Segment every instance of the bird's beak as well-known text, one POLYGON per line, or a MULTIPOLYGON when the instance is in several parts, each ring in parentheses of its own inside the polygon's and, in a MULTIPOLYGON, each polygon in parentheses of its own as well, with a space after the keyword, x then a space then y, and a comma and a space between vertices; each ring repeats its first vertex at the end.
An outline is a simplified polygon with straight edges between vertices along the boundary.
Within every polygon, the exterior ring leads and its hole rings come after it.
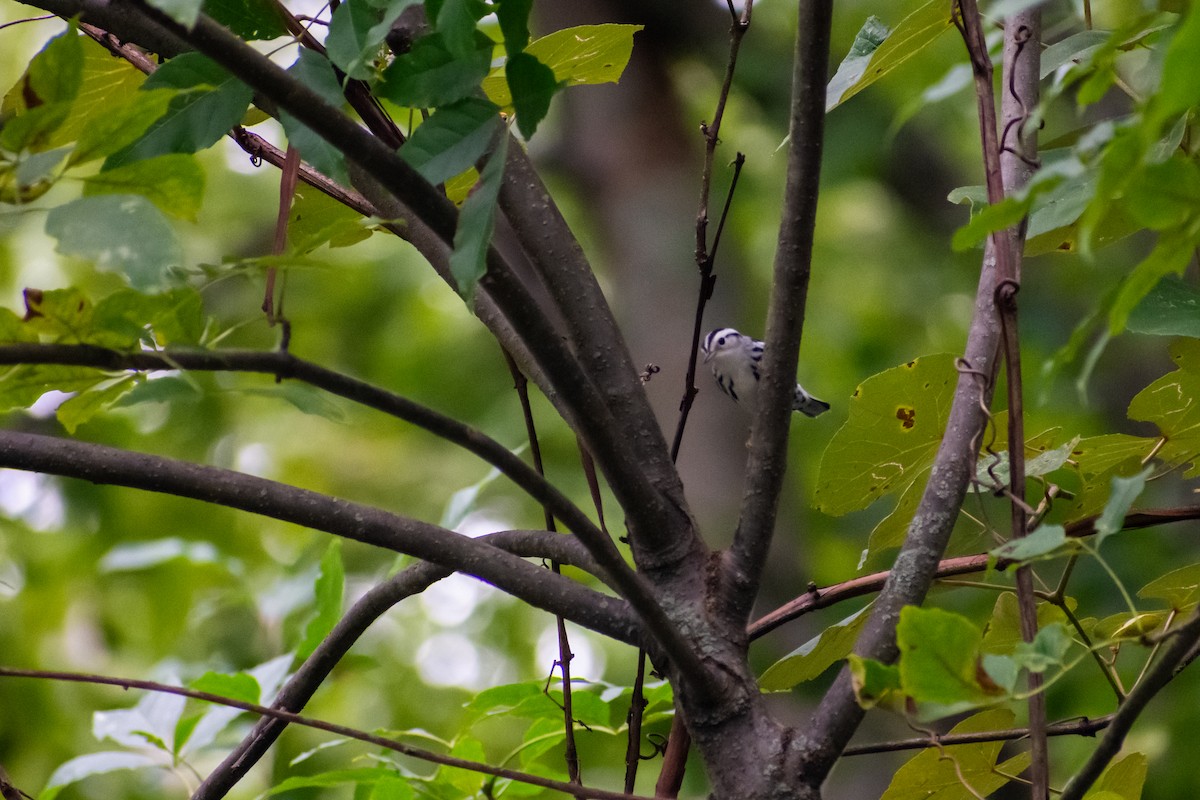
POLYGON ((713 351, 709 351, 704 353, 703 363, 708 363, 713 356, 713 351))

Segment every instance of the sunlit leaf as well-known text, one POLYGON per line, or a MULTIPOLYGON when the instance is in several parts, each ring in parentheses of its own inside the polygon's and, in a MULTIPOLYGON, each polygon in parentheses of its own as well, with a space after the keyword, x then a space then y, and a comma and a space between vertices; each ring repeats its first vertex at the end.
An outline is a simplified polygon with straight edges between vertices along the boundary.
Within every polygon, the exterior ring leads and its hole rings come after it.
POLYGON ((58 767, 51 775, 44 790, 39 795, 40 800, 52 800, 60 794, 63 789, 70 785, 89 778, 121 770, 155 768, 164 767, 162 761, 144 753, 122 751, 108 751, 89 754, 71 759, 58 767))
POLYGON ((1023 537, 1011 540, 989 551, 990 555, 1000 559, 1024 562, 1050 555, 1061 555, 1060 550, 1073 541, 1066 537, 1064 528, 1059 525, 1042 525, 1038 529, 1023 537))
POLYGON ((151 201, 160 211, 194 222, 201 206, 205 183, 205 176, 196 158, 189 154, 167 154, 120 165, 84 178, 84 196, 110 194, 139 195, 151 201))
MULTIPOLYGON (((952 25, 950 8, 939 0, 930 0, 902 19, 878 46, 869 50, 863 44, 864 55, 855 58, 866 58, 866 63, 842 64, 827 90, 826 111, 833 109, 887 74, 921 51, 952 25)), ((866 37, 867 43, 878 38, 878 21, 875 22, 875 33, 866 37)))
POLYGON ((142 378, 127 376, 102 387, 83 392, 63 402, 56 410, 56 417, 70 435, 74 435, 78 427, 113 405, 140 382, 142 378))
POLYGON ((862 628, 869 616, 867 607, 831 626, 818 635, 770 666, 758 682, 764 691, 782 691, 790 689, 800 683, 816 678, 830 666, 846 657, 852 649, 862 628))
POLYGON ((1170 350, 1172 358, 1180 368, 1162 377, 1143 390, 1131 401, 1128 412, 1131 419, 1155 423, 1167 440, 1156 456, 1170 466, 1191 464, 1184 477, 1194 477, 1200 470, 1195 463, 1200 452, 1200 406, 1195 400, 1200 394, 1200 340, 1180 339, 1172 344, 1170 350))
POLYGON ((209 671, 202 676, 190 682, 189 687, 195 690, 254 704, 259 702, 261 694, 261 688, 254 677, 244 672, 228 674, 209 671))
MULTIPOLYGON (((593 85, 617 82, 626 67, 632 52, 634 36, 644 26, 607 24, 578 26, 557 31, 530 43, 524 51, 552 70, 556 83, 568 85, 593 85)), ((497 106, 507 109, 513 105, 512 94, 502 69, 492 72, 483 83, 484 92, 497 106)))
POLYGON ((865 507, 879 497, 904 491, 928 469, 941 439, 957 379, 954 356, 943 354, 923 357, 868 378, 855 391, 851 398, 847 422, 835 435, 823 454, 814 504, 825 514, 840 515, 865 507))
POLYGON ((78 143, 69 158, 72 165, 85 163, 93 159, 106 157, 132 144, 140 138, 152 124, 166 113, 170 103, 179 92, 171 89, 160 88, 131 93, 123 102, 108 108, 79 133, 78 143))
POLYGON ((341 540, 335 538, 327 547, 321 561, 319 576, 314 587, 315 615, 308 623, 305 629, 304 639, 297 652, 298 658, 307 658, 336 625, 342 615, 345 575, 341 554, 341 540))
POLYGON ((1167 602, 1171 609, 1182 612, 1190 609, 1200 602, 1200 564, 1193 564, 1166 573, 1149 582, 1138 592, 1138 596, 1147 599, 1161 599, 1167 602))
POLYGON ((982 633, 976 625, 963 616, 939 609, 910 606, 902 609, 897 631, 897 641, 901 654, 898 664, 904 692, 918 704, 918 718, 931 719, 992 702, 1004 692, 983 679, 985 675, 980 664, 982 633))
POLYGON ((240 122, 251 100, 252 90, 210 59, 198 53, 184 53, 171 59, 157 69, 143 84, 143 89, 167 88, 179 90, 169 103, 166 113, 156 120, 136 142, 108 157, 105 168, 168 153, 193 153, 210 147, 240 122))

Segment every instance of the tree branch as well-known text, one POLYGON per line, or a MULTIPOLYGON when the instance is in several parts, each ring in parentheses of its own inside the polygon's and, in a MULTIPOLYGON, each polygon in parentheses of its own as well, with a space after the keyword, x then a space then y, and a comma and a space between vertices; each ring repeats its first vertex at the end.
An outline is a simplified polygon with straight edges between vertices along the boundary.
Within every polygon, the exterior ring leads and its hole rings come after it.
POLYGON ((643 632, 624 601, 601 594, 489 545, 430 524, 383 511, 379 509, 233 471, 38 434, 0 431, 0 467, 34 471, 180 496, 251 512, 414 556, 477 577, 526 602, 618 640, 635 645, 645 645, 643 632))
POLYGON ((226 706, 304 726, 360 741, 427 762, 477 772, 571 794, 602 800, 651 800, 639 796, 593 788, 575 786, 567 783, 430 751, 346 726, 305 717, 282 710, 196 690, 149 681, 70 672, 42 670, 26 670, 0 667, 0 677, 27 678, 105 685, 171 694, 226 706))
POLYGON ((799 25, 795 49, 786 187, 774 267, 774 276, 767 324, 759 405, 751 431, 750 450, 738 526, 724 565, 731 584, 729 616, 744 626, 757 593, 773 533, 787 459, 787 447, 801 334, 803 329, 817 207, 825 111, 825 98, 833 6, 831 0, 808 0, 799 4, 799 25))
MULTIPOLYGON (((518 141, 509 142, 505 179, 500 191, 500 207, 548 289, 563 318, 581 364, 595 384, 639 464, 639 472, 666 500, 665 509, 684 509, 682 484, 668 454, 666 443, 617 324, 582 249, 518 141)), ((655 565, 703 555, 704 550, 687 515, 670 525, 643 526, 631 540, 640 569, 653 569, 655 565)))
POLYGON ((1200 640, 1200 608, 1197 608, 1187 621, 1170 633, 1172 640, 1159 659, 1127 696, 1115 715, 1109 728, 1099 745, 1087 762, 1070 780, 1060 796, 1060 800, 1080 800, 1102 774, 1109 763, 1119 752, 1127 734, 1150 701, 1177 673, 1177 666, 1184 662, 1193 648, 1200 640))
MULTIPOLYGON (((300 712, 336 666, 374 621, 401 601, 423 591, 433 584, 452 574, 452 570, 429 562, 421 562, 410 566, 388 580, 371 588, 350 608, 332 630, 278 692, 271 705, 275 709, 296 713, 300 712)), ((216 800, 225 796, 265 754, 286 728, 288 721, 279 717, 262 716, 240 743, 203 781, 192 795, 191 800, 216 800)), ((588 569, 596 566, 576 539, 544 531, 506 531, 482 537, 488 544, 522 557, 542 557, 588 569)))
MULTIPOLYGON (((1012 741, 1026 738, 1029 734, 1028 728, 1014 728, 1002 730, 942 735, 936 735, 935 740, 928 737, 920 737, 888 742, 847 747, 844 751, 844 756, 854 756, 925 748, 938 745, 945 746, 1002 741, 1012 741)), ((1096 718, 1079 718, 1056 723, 1047 727, 1046 731, 1049 736, 1094 736, 1096 732, 1104 729, 1111 724, 1115 714, 1110 714, 1096 718)))

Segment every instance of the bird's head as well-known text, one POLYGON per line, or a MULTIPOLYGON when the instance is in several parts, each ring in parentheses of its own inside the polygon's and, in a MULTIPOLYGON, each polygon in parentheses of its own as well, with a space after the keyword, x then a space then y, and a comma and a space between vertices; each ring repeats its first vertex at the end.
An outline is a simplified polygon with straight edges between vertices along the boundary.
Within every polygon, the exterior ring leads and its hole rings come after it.
POLYGON ((704 357, 703 362, 707 363, 721 352, 730 351, 739 346, 743 337, 737 330, 730 328, 720 328, 709 332, 705 337, 701 346, 704 357))

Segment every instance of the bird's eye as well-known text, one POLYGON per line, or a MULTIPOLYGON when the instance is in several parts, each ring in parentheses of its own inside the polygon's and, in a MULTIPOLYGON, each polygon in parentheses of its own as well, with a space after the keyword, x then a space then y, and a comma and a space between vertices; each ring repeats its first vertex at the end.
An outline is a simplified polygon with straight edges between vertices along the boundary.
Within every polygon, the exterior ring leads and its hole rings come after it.
POLYGON ((722 346, 724 345, 726 340, 725 337, 721 337, 717 342, 718 346, 722 346))

